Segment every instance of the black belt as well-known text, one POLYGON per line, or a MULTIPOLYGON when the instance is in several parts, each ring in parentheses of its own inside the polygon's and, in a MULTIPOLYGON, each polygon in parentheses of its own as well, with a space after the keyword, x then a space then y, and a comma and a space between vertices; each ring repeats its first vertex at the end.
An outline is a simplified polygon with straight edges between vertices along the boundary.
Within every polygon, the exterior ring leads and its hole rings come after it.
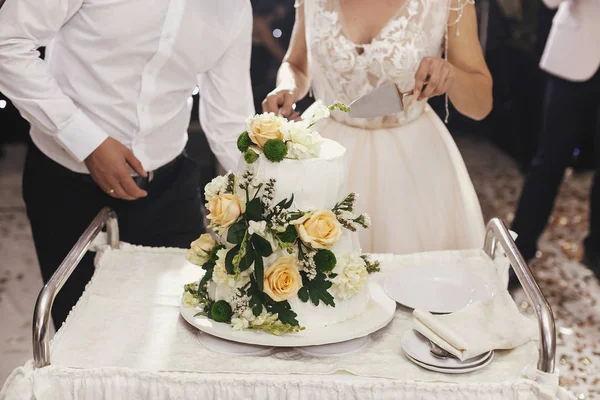
POLYGON ((185 153, 183 151, 181 154, 171 161, 164 165, 152 171, 148 171, 146 177, 144 177, 137 175, 132 177, 134 181, 141 189, 145 189, 151 181, 163 175, 171 173, 173 168, 175 168, 179 161, 185 157, 185 153))

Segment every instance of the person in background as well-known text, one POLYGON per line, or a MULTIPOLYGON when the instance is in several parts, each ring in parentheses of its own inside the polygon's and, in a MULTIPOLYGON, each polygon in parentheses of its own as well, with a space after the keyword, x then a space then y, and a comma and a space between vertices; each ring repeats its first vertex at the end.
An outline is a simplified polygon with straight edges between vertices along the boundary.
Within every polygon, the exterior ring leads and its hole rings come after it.
MULTIPOLYGON (((526 178, 512 228, 518 235, 517 244, 525 259, 532 259, 536 253, 538 240, 545 228, 566 169, 572 160, 573 151, 580 142, 584 133, 583 120, 597 114, 600 92, 600 4, 597 0, 543 0, 548 7, 558 9, 540 64, 541 68, 549 74, 545 96, 542 131, 539 140, 537 152, 526 178)), ((592 187, 590 211, 590 230, 584 244, 584 263, 600 278, 600 175, 596 173, 592 187)), ((595 153, 596 167, 600 166, 600 136, 595 138, 595 153)))
MULTIPOLYGON (((27 156, 23 179, 23 192, 43 279, 47 282, 89 224, 103 207, 111 207, 118 214, 121 239, 130 243, 148 246, 188 247, 203 228, 197 164, 183 154, 192 104, 191 95, 197 85, 200 92, 200 119, 212 150, 224 168, 234 169, 240 152, 236 148, 236 138, 245 128, 245 119, 254 112, 249 72, 252 30, 251 2, 244 0, 197 1, 193 2, 146 0, 49 0, 41 3, 35 0, 6 0, 0 11, 0 91, 8 97, 30 123, 33 143, 27 156), (46 60, 41 60, 36 49, 47 44, 46 60)), ((87 254, 54 301, 53 320, 58 329, 93 275, 93 257, 87 254)))

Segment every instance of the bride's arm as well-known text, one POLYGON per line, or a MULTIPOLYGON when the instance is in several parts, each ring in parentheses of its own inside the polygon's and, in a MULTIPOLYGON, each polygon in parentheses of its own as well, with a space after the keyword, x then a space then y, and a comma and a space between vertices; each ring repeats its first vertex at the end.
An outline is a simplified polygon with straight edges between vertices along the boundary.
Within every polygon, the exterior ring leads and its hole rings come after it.
POLYGON ((292 34, 289 48, 278 71, 277 82, 277 86, 267 97, 263 102, 263 111, 278 113, 281 107, 281 114, 286 117, 292 114, 292 107, 295 102, 306 96, 310 86, 310 81, 308 73, 307 48, 305 34, 304 7, 301 4, 296 10, 296 18, 292 34))
POLYGON ((453 6, 449 14, 448 43, 447 56, 450 63, 454 68, 455 78, 448 90, 448 95, 453 105, 460 113, 476 120, 480 120, 486 117, 492 110, 492 77, 486 64, 478 37, 477 20, 475 6, 470 3, 464 4, 467 0, 452 0, 453 6), (459 13, 462 7, 462 17, 459 13))

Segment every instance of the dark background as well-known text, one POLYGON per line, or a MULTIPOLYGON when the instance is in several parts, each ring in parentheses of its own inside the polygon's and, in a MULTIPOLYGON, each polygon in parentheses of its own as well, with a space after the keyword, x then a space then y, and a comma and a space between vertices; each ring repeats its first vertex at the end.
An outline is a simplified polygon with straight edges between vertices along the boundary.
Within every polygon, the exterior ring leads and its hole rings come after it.
MULTIPOLYGON (((487 138, 512 157, 524 170, 535 152, 539 132, 544 91, 545 75, 537 66, 550 29, 554 12, 546 8, 540 0, 522 0, 521 11, 517 17, 505 15, 500 0, 477 0, 476 4, 479 16, 480 36, 488 64, 494 79, 494 109, 488 118, 481 122, 471 121, 451 109, 449 127, 453 135, 477 136, 487 138)), ((269 26, 278 45, 285 50, 288 45, 294 20, 293 0, 252 0, 255 13, 255 25, 261 23, 269 26)), ((263 98, 275 86, 275 74, 280 61, 280 55, 273 54, 258 36, 253 39, 252 73, 257 111, 263 98)), ((0 152, 6 143, 28 141, 28 123, 21 118, 18 112, 0 92, 0 107, 6 99, 6 106, 0 109, 0 152)), ((197 119, 197 107, 195 107, 189 130, 188 152, 205 167, 205 181, 214 175, 215 164, 197 119)), ((581 143, 579 156, 574 158, 574 167, 587 168, 591 166, 592 152, 591 134, 581 143)), ((431 99, 431 105, 443 117, 444 112, 443 97, 431 99)), ((313 99, 307 99, 298 105, 300 111, 308 106, 313 99)), ((598 126, 588 126, 590 133, 598 126)))

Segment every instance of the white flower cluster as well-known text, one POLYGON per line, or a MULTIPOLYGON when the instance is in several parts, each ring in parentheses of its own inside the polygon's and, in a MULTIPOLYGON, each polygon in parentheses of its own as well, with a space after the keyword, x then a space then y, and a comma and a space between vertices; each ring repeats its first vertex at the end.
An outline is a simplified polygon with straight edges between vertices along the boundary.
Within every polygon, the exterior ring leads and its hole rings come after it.
POLYGON ((356 294, 367 284, 368 278, 368 273, 365 261, 359 254, 351 253, 341 258, 332 272, 338 275, 331 280, 333 284, 330 290, 331 292, 336 298, 344 300, 350 298, 356 294))
POLYGON ((300 160, 314 158, 320 156, 321 147, 324 139, 317 133, 308 128, 303 121, 297 122, 290 121, 284 124, 281 128, 281 132, 288 149, 287 158, 298 159, 300 160))
POLYGON ((192 307, 192 308, 197 306, 200 304, 199 299, 188 291, 185 291, 182 297, 182 303, 187 307, 192 307))
POLYGON ((268 210, 268 213, 273 216, 269 221, 269 226, 273 231, 278 232, 284 232, 289 225, 291 217, 287 210, 282 209, 280 206, 276 206, 268 210))
POLYGON ((231 325, 234 330, 241 330, 253 327, 259 327, 263 325, 275 322, 278 318, 278 314, 274 314, 268 313, 264 308, 261 314, 257 318, 253 313, 251 308, 247 308, 243 313, 231 319, 231 325))
POLYGON ((258 222, 256 221, 249 221, 248 232, 249 236, 256 234, 260 236, 269 242, 273 251, 277 249, 277 244, 275 239, 269 230, 267 230, 267 221, 262 221, 258 222))
POLYGON ((224 175, 215 177, 212 181, 205 186, 205 199, 208 203, 212 198, 224 193, 226 191, 229 181, 229 173, 224 175))
POLYGON ((302 260, 303 271, 306 273, 307 277, 309 280, 313 280, 316 276, 317 274, 317 270, 316 265, 314 259, 315 254, 316 256, 316 251, 313 250, 305 254, 303 259, 302 260))
POLYGON ((227 302, 229 303, 232 309, 232 313, 235 315, 241 315, 245 311, 250 308, 250 296, 244 293, 243 294, 240 290, 236 290, 230 297, 227 302))
POLYGON ((217 252, 218 258, 215 265, 213 270, 213 274, 212 278, 215 283, 220 284, 224 284, 232 288, 240 288, 246 285, 250 280, 250 275, 251 271, 249 269, 237 275, 228 275, 225 265, 225 261, 228 251, 227 249, 222 249, 217 252))

